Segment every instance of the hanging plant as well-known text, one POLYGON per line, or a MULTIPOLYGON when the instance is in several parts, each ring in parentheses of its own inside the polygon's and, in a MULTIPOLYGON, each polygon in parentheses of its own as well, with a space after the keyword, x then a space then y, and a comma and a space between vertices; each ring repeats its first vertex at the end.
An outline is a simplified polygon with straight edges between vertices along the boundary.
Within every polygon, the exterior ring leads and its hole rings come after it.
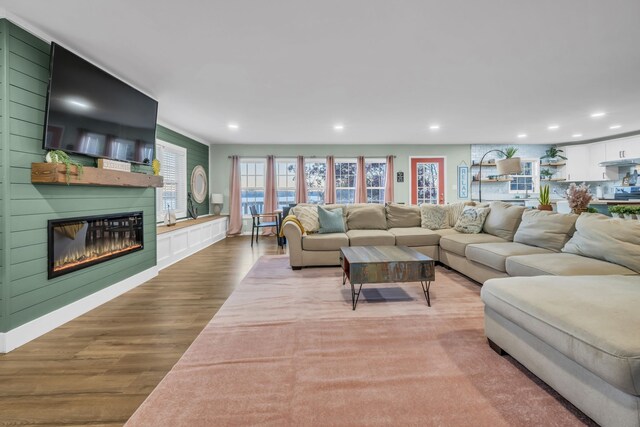
POLYGON ((76 165, 77 171, 77 179, 80 179, 83 173, 83 165, 75 160, 71 159, 67 153, 61 150, 52 150, 46 153, 45 162, 56 164, 60 163, 65 165, 66 169, 66 183, 69 184, 71 176, 71 167, 76 165))

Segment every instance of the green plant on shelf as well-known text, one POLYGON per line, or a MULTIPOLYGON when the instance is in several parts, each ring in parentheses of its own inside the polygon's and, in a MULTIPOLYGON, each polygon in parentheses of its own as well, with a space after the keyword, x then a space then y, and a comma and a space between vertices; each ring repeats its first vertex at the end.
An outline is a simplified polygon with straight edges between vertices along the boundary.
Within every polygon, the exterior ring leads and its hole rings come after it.
POLYGON ((61 150, 52 150, 47 153, 45 159, 47 163, 51 163, 56 164, 60 163, 65 165, 66 168, 65 173, 66 179, 66 183, 69 184, 71 176, 71 167, 76 165, 77 171, 77 179, 80 179, 83 173, 84 169, 82 164, 70 158, 68 154, 61 150))
POLYGON ((552 173, 550 169, 544 169, 540 171, 541 178, 545 180, 550 180, 553 175, 553 171, 552 173))
POLYGON ((565 160, 568 158, 561 154, 559 153, 564 153, 564 151, 555 147, 550 147, 550 148, 546 150, 544 155, 539 159, 542 159, 540 160, 549 159, 549 161, 560 159, 565 160))

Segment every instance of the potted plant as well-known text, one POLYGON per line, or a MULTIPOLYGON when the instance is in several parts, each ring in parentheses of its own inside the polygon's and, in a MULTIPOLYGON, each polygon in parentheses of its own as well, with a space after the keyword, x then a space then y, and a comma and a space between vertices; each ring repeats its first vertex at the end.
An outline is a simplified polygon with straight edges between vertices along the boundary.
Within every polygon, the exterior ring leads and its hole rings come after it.
POLYGON ((548 185, 540 186, 540 192, 538 209, 541 210, 551 211, 554 209, 553 208, 550 202, 550 186, 547 184, 548 185))
POLYGON ((61 163, 65 165, 66 175, 66 182, 68 185, 70 181, 71 171, 71 167, 76 165, 77 171, 77 179, 80 179, 83 173, 83 165, 75 160, 71 159, 67 153, 61 150, 52 150, 46 153, 45 160, 46 162, 56 164, 61 163))
POLYGON ((567 157, 559 153, 563 153, 564 151, 555 147, 550 147, 550 148, 546 150, 544 155, 540 158, 541 160, 548 159, 548 162, 551 163, 557 162, 558 159, 567 160, 567 157))
POLYGON ((637 215, 640 211, 637 207, 633 206, 623 206, 623 210, 624 218, 629 220, 633 220, 638 218, 637 215))
POLYGON ((550 180, 553 174, 554 173, 549 170, 551 169, 542 169, 540 173, 542 181, 543 180, 550 180))
POLYGON ((621 205, 618 205, 614 206, 609 206, 608 209, 611 214, 612 217, 617 218, 624 218, 624 209, 625 207, 621 205))
POLYGON ((582 184, 578 185, 571 183, 569 187, 565 193, 569 206, 574 214, 580 214, 587 211, 588 206, 591 201, 593 196, 590 192, 589 187, 584 181, 582 184))

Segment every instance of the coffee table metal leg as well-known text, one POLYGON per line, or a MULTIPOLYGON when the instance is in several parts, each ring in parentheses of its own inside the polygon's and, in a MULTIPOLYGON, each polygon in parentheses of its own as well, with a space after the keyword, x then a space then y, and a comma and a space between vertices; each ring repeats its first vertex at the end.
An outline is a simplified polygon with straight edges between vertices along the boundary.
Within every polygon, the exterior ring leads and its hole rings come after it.
POLYGON ((350 281, 351 286, 352 296, 352 309, 355 310, 358 301, 362 286, 362 284, 359 285, 359 288, 357 294, 355 291, 355 287, 353 283, 351 282, 350 281))
POLYGON ((425 283, 424 281, 420 281, 425 297, 427 301, 428 306, 430 307, 430 299, 429 290, 431 282, 432 281, 427 281, 425 287, 425 283))
POLYGON ((344 286, 346 282, 346 274, 343 270, 343 281, 342 285, 344 286))

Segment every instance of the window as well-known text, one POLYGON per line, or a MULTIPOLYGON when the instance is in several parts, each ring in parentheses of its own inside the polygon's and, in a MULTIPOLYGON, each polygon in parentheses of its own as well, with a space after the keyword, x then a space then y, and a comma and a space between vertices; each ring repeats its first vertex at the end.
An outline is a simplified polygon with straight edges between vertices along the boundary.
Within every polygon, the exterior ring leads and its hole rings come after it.
POLYGON ((536 159, 522 159, 521 167, 523 171, 519 174, 515 174, 511 175, 513 179, 510 183, 509 193, 523 193, 536 192, 540 185, 539 176, 540 162, 536 159))
POLYGON ((164 179, 164 187, 157 189, 156 198, 156 212, 158 221, 163 221, 168 209, 173 210, 178 218, 186 216, 187 192, 186 157, 187 150, 182 147, 159 140, 156 143, 157 157, 161 165, 161 174, 164 179))
POLYGON ((343 204, 354 203, 355 199, 356 167, 357 169, 356 160, 354 159, 336 159, 335 164, 335 176, 336 198, 336 203, 343 204))
POLYGON ((282 209, 290 204, 295 203, 295 191, 296 159, 278 159, 276 162, 276 180, 278 200, 278 207, 282 209))
POLYGON ((372 159, 365 162, 367 193, 367 203, 384 203, 385 199, 384 192, 385 194, 386 166, 386 161, 383 159, 372 159))
POLYGON ((251 215, 250 206, 256 206, 258 213, 262 213, 264 208, 265 180, 265 159, 247 159, 240 162, 241 178, 241 196, 242 212, 243 216, 247 216, 251 215))
POLYGON ((323 160, 312 159, 305 161, 305 173, 307 181, 307 199, 308 203, 320 204, 324 203, 324 198, 326 178, 326 162, 323 160))

